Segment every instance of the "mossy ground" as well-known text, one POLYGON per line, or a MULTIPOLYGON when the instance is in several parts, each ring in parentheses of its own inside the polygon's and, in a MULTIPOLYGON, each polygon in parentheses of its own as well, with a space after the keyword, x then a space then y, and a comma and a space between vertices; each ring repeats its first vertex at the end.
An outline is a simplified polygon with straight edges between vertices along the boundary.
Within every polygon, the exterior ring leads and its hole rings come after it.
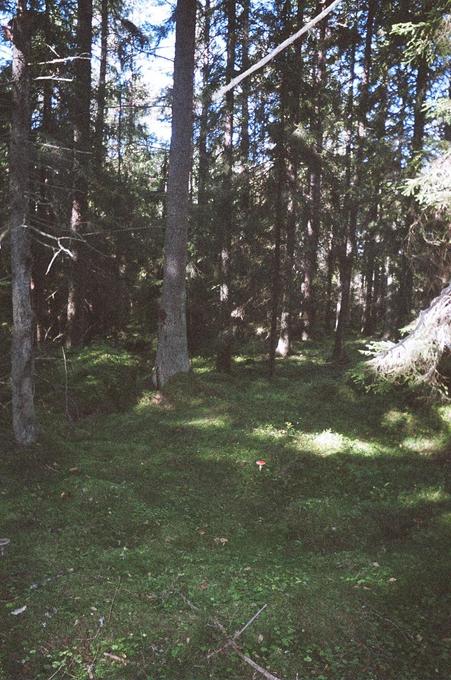
POLYGON ((4 680, 94 679, 129 680, 251 680, 254 672, 232 653, 207 654, 225 643, 210 621, 217 618, 233 634, 264 604, 269 606, 239 639, 244 652, 285 680, 303 679, 332 680, 444 680, 448 677, 451 649, 449 624, 451 508, 449 465, 449 408, 416 403, 406 391, 367 393, 350 382, 344 369, 327 365, 325 348, 312 346, 277 366, 277 376, 269 382, 262 358, 240 355, 230 377, 215 373, 208 359, 195 359, 193 375, 175 381, 161 397, 145 387, 147 371, 136 357, 119 350, 93 348, 69 355, 68 402, 60 357, 38 363, 42 439, 31 451, 20 451, 3 435, 0 536, 11 537, 11 545, 1 560, 1 663, 4 680), (259 473, 255 461, 262 456, 268 465, 259 473), (64 418, 66 406, 76 421, 69 425, 64 418), (199 609, 193 612, 185 597, 199 609))

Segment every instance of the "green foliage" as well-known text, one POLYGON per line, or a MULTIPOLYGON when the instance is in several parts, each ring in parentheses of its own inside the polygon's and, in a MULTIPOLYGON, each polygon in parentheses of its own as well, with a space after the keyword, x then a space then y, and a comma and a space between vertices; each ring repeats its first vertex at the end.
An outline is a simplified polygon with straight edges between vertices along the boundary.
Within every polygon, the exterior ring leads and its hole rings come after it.
POLYGON ((432 64, 435 60, 437 56, 437 39, 443 27, 443 21, 441 17, 437 17, 427 21, 397 23, 393 25, 391 29, 392 35, 399 36, 405 40, 405 48, 403 52, 403 63, 408 64, 412 64, 416 62, 420 59, 424 59, 428 64, 432 64))
POLYGON ((436 120, 439 122, 447 124, 451 124, 451 99, 448 97, 440 97, 428 103, 425 105, 425 109, 427 112, 429 120, 436 120))
POLYGON ((1 660, 7 680, 48 680, 50 676, 88 680, 90 675, 107 680, 206 680, 211 677, 241 680, 249 671, 233 653, 218 654, 207 660, 207 653, 224 645, 224 638, 209 624, 217 617, 232 635, 265 603, 269 606, 239 639, 242 650, 281 677, 310 677, 337 680, 364 677, 373 680, 445 680, 450 652, 445 630, 449 607, 447 543, 450 537, 451 504, 446 463, 449 409, 426 406, 412 408, 403 394, 365 394, 348 382, 347 372, 327 364, 328 347, 311 346, 280 364, 275 378, 269 383, 261 355, 240 355, 236 372, 226 377, 213 372, 210 360, 195 358, 193 375, 174 380, 164 394, 135 390, 126 373, 135 374, 139 361, 128 353, 103 346, 69 354, 70 383, 93 404, 94 398, 107 399, 110 384, 125 391, 131 404, 127 411, 108 413, 100 405, 86 417, 69 426, 64 422, 59 392, 41 393, 41 407, 51 411, 40 444, 25 453, 4 440, 1 501, 2 535, 11 537, 11 546, 0 561, 1 576, 6 585, 0 615, 1 660), (268 464, 260 473, 254 462, 262 456, 268 464), (199 609, 193 612, 180 593, 199 609), (26 605, 21 615, 10 613, 26 605))
POLYGON ((403 190, 404 196, 414 196, 422 208, 431 208, 435 210, 442 211, 448 215, 451 211, 451 149, 448 143, 443 152, 425 165, 416 176, 410 179, 406 180, 403 190))

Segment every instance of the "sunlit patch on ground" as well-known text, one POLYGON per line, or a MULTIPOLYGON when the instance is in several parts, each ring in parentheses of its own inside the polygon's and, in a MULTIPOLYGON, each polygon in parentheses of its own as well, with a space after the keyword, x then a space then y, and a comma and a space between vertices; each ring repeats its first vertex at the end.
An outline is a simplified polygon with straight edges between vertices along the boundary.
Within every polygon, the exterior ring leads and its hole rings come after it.
POLYGON ((315 450, 323 456, 326 456, 338 453, 344 449, 345 441, 343 437, 339 434, 330 430, 324 430, 324 431, 312 437, 312 442, 315 450))
POLYGON ((431 437, 417 436, 418 437, 410 436, 412 437, 407 437, 403 440, 401 445, 405 450, 423 455, 426 455, 437 452, 439 450, 441 441, 435 437, 431 437))

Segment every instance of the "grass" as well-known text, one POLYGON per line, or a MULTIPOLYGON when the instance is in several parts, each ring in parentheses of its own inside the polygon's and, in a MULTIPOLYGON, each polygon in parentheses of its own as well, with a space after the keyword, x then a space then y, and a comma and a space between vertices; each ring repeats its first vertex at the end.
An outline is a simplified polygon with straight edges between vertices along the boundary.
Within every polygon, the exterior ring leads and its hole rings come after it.
POLYGON ((148 368, 127 352, 100 347, 69 355, 69 410, 77 422, 65 423, 64 374, 60 358, 38 362, 42 439, 31 451, 19 451, 4 434, 0 496, 1 534, 12 540, 0 563, 1 588, 0 675, 1 680, 99 679, 118 680, 251 680, 254 672, 231 652, 206 656, 225 642, 210 622, 217 617, 231 634, 244 625, 264 603, 268 607, 240 638, 241 649, 279 677, 324 680, 446 680, 449 671, 451 636, 448 626, 451 507, 449 464, 449 408, 418 403, 404 390, 369 395, 350 381, 345 370, 327 365, 325 348, 312 346, 279 365, 276 378, 269 383, 260 356, 240 356, 230 377, 215 373, 208 359, 196 358, 193 375, 178 379, 160 396, 145 387, 148 368), (262 456, 268 464, 260 473, 254 462, 262 456))

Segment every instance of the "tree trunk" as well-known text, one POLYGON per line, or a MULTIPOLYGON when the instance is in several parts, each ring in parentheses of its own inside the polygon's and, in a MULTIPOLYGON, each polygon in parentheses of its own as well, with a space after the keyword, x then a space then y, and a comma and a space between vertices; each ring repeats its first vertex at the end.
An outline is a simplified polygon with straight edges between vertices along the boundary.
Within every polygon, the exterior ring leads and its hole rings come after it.
MULTIPOLYGON (((407 216, 401 254, 401 265, 398 310, 396 322, 397 329, 403 327, 411 318, 413 303, 413 273, 411 263, 405 251, 405 242, 408 236, 410 229, 416 218, 415 200, 410 197, 407 202, 407 216)), ((426 119, 426 113, 424 109, 428 85, 429 68, 425 59, 421 59, 417 71, 414 110, 414 123, 411 147, 411 164, 415 162, 416 158, 422 151, 426 119)))
POLYGON ((106 92, 106 77, 108 53, 109 12, 109 0, 101 0, 101 27, 100 64, 97 94, 97 107, 94 138, 95 137, 96 166, 101 169, 104 159, 104 134, 105 114, 106 92))
POLYGON ((357 140, 357 146, 354 163, 354 180, 351 179, 351 169, 352 159, 351 154, 353 119, 353 110, 356 46, 354 42, 351 55, 351 83, 348 98, 348 129, 349 138, 347 150, 347 175, 345 191, 345 218, 346 222, 345 235, 342 245, 340 257, 340 306, 337 323, 333 356, 334 360, 341 361, 345 359, 344 341, 350 313, 350 289, 352 277, 354 255, 356 251, 357 224, 360 205, 360 193, 363 177, 363 169, 364 148, 367 131, 367 123, 370 77, 372 61, 372 46, 376 5, 375 0, 369 0, 367 15, 362 84, 358 111, 357 140))
MULTIPOLYGON (((36 341, 38 345, 44 342, 49 321, 49 311, 46 299, 46 272, 48 264, 48 249, 35 239, 32 243, 32 256, 33 260, 32 275, 32 301, 36 324, 36 341)), ((35 207, 35 213, 39 229, 47 232, 54 221, 51 200, 51 173, 44 159, 40 164, 39 171, 39 188, 37 192, 38 196, 35 207)), ((53 131, 53 121, 52 106, 53 86, 52 81, 46 80, 43 84, 43 95, 41 132, 45 141, 50 143, 50 138, 53 131)), ((49 4, 48 0, 45 4, 44 25, 44 33, 47 44, 51 44, 51 20, 49 4)))
POLYGON ((92 32, 92 0, 78 0, 77 21, 77 44, 80 56, 89 57, 89 59, 80 59, 75 62, 75 81, 73 107, 74 141, 74 172, 70 226, 70 231, 74 238, 71 242, 71 249, 74 256, 71 265, 69 280, 67 310, 66 347, 81 345, 84 338, 86 321, 83 301, 87 271, 79 239, 86 226, 88 215, 88 179, 90 143, 91 64, 92 32))
POLYGON ((374 326, 374 288, 375 266, 375 244, 373 239, 370 235, 366 242, 365 249, 365 270, 364 293, 364 305, 363 320, 361 332, 367 336, 372 335, 374 326))
MULTIPOLYGON (((281 246, 282 226, 284 219, 284 201, 286 178, 284 131, 284 110, 282 101, 280 121, 280 138, 277 148, 277 158, 276 167, 277 177, 275 211, 274 240, 274 250, 272 270, 271 297, 271 312, 270 335, 269 362, 269 373, 270 377, 274 376, 277 341, 277 325, 279 314, 280 293, 281 285, 281 246)), ((282 92, 281 98, 284 99, 282 92)))
POLYGON ((167 196, 167 220, 165 238, 163 287, 160 307, 158 341, 155 370, 155 378, 158 387, 163 387, 171 377, 179 373, 188 373, 190 366, 189 362, 186 323, 186 287, 187 233, 189 190, 189 178, 192 160, 193 101, 194 56, 196 13, 196 0, 178 0, 176 12, 176 35, 172 115, 172 128, 167 196))
MULTIPOLYGON (((240 185, 241 192, 240 203, 242 216, 242 220, 245 233, 247 234, 249 220, 250 200, 250 176, 249 161, 250 145, 249 122, 249 107, 250 85, 249 79, 245 79, 241 87, 241 114, 240 137, 240 160, 242 177, 240 185)), ((241 69, 243 73, 250 67, 249 48, 249 42, 250 0, 243 0, 242 5, 243 7, 240 19, 241 23, 241 69)))
MULTIPOLYGON (((286 151, 286 241, 285 258, 283 266, 283 283, 282 287, 279 337, 276 349, 278 355, 285 357, 291 353, 292 345, 293 322, 295 287, 295 249, 299 188, 298 181, 299 153, 296 143, 288 143, 286 151)), ((300 42, 294 47, 292 59, 290 63, 291 70, 287 95, 287 123, 288 131, 292 134, 300 122, 300 107, 301 85, 303 74, 302 43, 300 42)), ((303 25, 303 4, 298 1, 296 15, 296 29, 303 25)), ((287 6, 285 11, 289 11, 287 6)))
POLYGON ((27 228, 30 174, 30 85, 28 65, 31 51, 31 35, 30 16, 26 11, 25 0, 19 0, 13 26, 12 97, 11 137, 10 146, 10 225, 13 325, 11 355, 12 365, 11 381, 12 385, 12 411, 14 432, 17 443, 21 445, 30 445, 37 440, 37 425, 34 406, 33 353, 34 328, 30 289, 31 281, 31 255, 30 234, 27 228))
POLYGON ((276 352, 279 356, 286 357, 291 353, 292 343, 292 329, 294 282, 294 259, 296 228, 296 215, 295 196, 297 189, 297 162, 292 156, 287 158, 286 169, 286 190, 287 194, 286 219, 286 243, 284 269, 283 284, 283 291, 281 303, 279 338, 277 343, 276 352))
POLYGON ((352 275, 353 254, 355 245, 350 227, 352 223, 351 218, 352 184, 352 145, 354 122, 353 110, 354 104, 354 89, 356 45, 355 41, 351 47, 350 64, 350 83, 346 109, 347 130, 348 138, 346 148, 346 163, 343 210, 343 231, 340 235, 340 242, 338 250, 338 255, 340 278, 340 290, 337 311, 334 347, 332 357, 334 361, 343 361, 346 357, 344 346, 345 331, 348 323, 351 279, 352 275))
MULTIPOLYGON (((233 331, 231 319, 232 304, 231 295, 231 251, 233 208, 232 180, 233 174, 233 139, 234 117, 234 95, 232 89, 225 94, 225 108, 223 158, 223 172, 221 206, 221 214, 219 218, 220 232, 220 259, 219 263, 220 277, 219 325, 218 346, 216 358, 216 367, 218 371, 230 372, 232 359, 233 331)), ((230 82, 234 73, 236 45, 236 0, 227 0, 226 4, 227 24, 227 48, 226 83, 230 82)))
POLYGON ((325 312, 324 327, 326 334, 330 334, 333 328, 333 319, 334 315, 333 310, 333 278, 336 262, 336 239, 335 228, 333 225, 330 230, 329 239, 327 259, 326 290, 325 312))
POLYGON ((209 158, 207 148, 207 142, 209 127, 209 111, 211 103, 210 84, 211 61, 210 48, 210 40, 211 18, 210 0, 205 0, 205 4, 203 12, 203 22, 201 38, 201 72, 202 86, 201 99, 201 110, 199 124, 199 133, 198 148, 199 156, 198 179, 198 206, 199 218, 201 225, 205 228, 207 219, 208 199, 207 189, 209 170, 209 158))
MULTIPOLYGON (((319 161, 316 167, 312 168, 310 175, 308 219, 305 240, 305 257, 303 289, 303 320, 302 341, 313 339, 316 313, 315 284, 318 256, 318 245, 321 222, 321 191, 322 169, 319 161)), ((311 126, 315 142, 315 149, 318 159, 321 159, 323 148, 322 102, 326 76, 325 43, 327 18, 320 23, 317 49, 315 55, 313 84, 316 95, 316 102, 312 114, 311 126)), ((325 0, 318 0, 315 14, 319 14, 324 8, 325 0)))
MULTIPOLYGON (((383 220, 383 216, 381 208, 382 202, 381 188, 384 177, 384 165, 380 164, 374 171, 374 185, 367 227, 368 232, 365 250, 366 284, 365 305, 364 313, 363 334, 368 336, 373 335, 377 327, 378 318, 377 305, 378 298, 377 293, 379 257, 384 257, 384 243, 385 239, 381 239, 378 227, 379 222, 383 220)), ((374 120, 373 127, 374 133, 377 139, 384 139, 386 134, 388 99, 387 83, 388 77, 388 65, 384 65, 381 77, 381 84, 378 96, 380 103, 380 109, 374 120)))

